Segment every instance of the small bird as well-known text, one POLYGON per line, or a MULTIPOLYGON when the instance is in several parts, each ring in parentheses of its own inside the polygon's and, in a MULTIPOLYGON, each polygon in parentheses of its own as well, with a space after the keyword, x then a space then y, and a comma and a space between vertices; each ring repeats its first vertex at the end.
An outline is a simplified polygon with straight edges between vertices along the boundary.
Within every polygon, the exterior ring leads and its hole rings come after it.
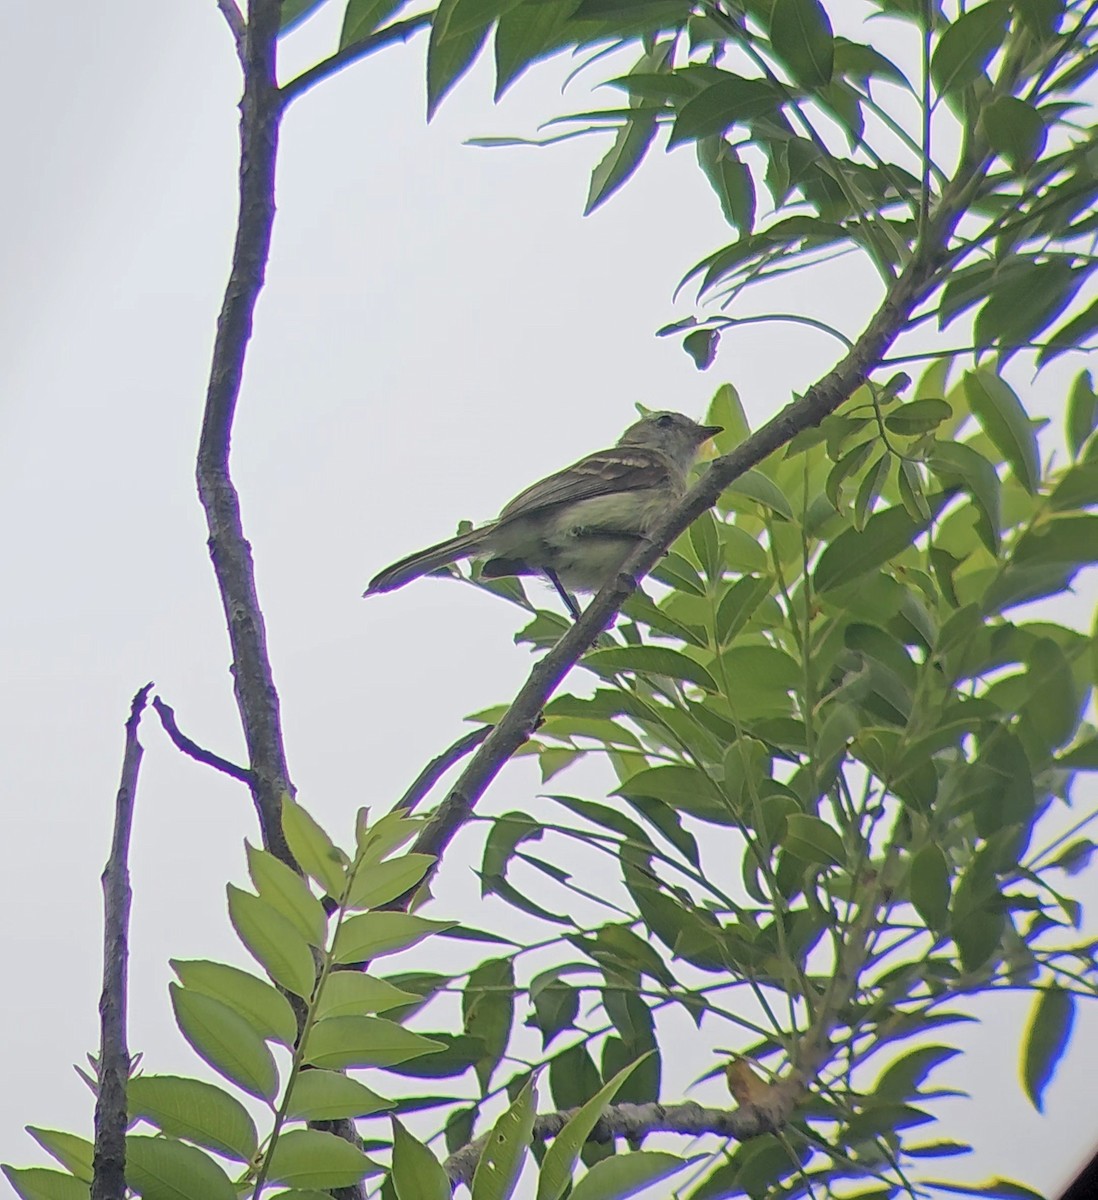
POLYGON ((668 509, 685 494, 688 474, 704 441, 723 431, 721 426, 704 426, 677 412, 657 412, 646 415, 627 430, 615 446, 589 455, 527 488, 505 506, 496 520, 405 557, 380 572, 369 584, 365 596, 393 590, 419 577, 464 558, 486 556, 482 578, 544 574, 557 590, 575 619, 580 611, 569 591, 597 592, 619 568, 638 542, 650 534, 668 509))

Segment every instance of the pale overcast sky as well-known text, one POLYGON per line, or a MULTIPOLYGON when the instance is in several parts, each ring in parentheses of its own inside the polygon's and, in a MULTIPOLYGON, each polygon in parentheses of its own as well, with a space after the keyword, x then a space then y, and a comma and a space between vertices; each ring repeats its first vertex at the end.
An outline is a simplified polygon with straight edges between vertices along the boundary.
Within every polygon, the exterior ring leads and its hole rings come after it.
MULTIPOLYGON (((387 561, 449 534, 458 518, 487 519, 525 483, 618 436, 639 403, 700 415, 718 383, 734 381, 758 423, 829 366, 834 348, 821 335, 788 326, 757 326, 726 340, 716 367, 699 375, 674 341, 653 338, 654 329, 689 310, 670 302, 679 275, 728 236, 688 148, 654 161, 601 212, 581 219, 588 174, 604 143, 582 140, 548 150, 480 150, 461 144, 471 135, 522 132, 584 99, 560 100, 561 62, 536 70, 493 110, 489 72, 478 70, 425 126, 422 39, 353 68, 297 102, 284 125, 274 247, 236 427, 234 460, 282 699, 290 763, 303 802, 343 838, 360 803, 386 808, 426 761, 463 731, 462 717, 511 696, 531 662, 512 642, 516 612, 475 590, 431 581, 364 603, 364 582, 387 561)), ((117 0, 107 5, 10 4, 0 53, 5 185, 0 197, 6 284, 0 304, 0 501, 5 516, 5 602, 0 608, 0 745, 7 791, 1 934, 7 984, 0 992, 0 1161, 42 1162, 23 1124, 90 1131, 90 1097, 70 1067, 96 1046, 100 958, 100 890, 129 701, 150 678, 192 737, 227 756, 241 758, 225 635, 193 483, 193 457, 211 343, 235 222, 237 66, 214 0, 117 0)), ((166 1004, 167 957, 243 957, 225 919, 224 881, 244 881, 241 841, 258 837, 246 789, 178 755, 148 717, 133 852, 134 913, 130 1040, 150 1071, 196 1071, 166 1004)), ((1030 999, 1001 1000, 966 1037, 973 1054, 936 1077, 973 1093, 972 1103, 951 1102, 941 1136, 975 1141, 979 1153, 956 1169, 973 1179, 1000 1174, 1054 1189, 1098 1136, 1092 1099, 1096 1014, 1082 1013, 1071 1058, 1049 1091, 1046 1116, 1034 1114, 1018 1086, 1018 1034, 1030 999)), ((853 332, 876 298, 867 272, 844 264, 814 284, 815 309, 853 332)), ((539 787, 530 763, 516 763, 491 790, 486 811, 530 806, 539 787)), ((441 893, 474 913, 476 834, 464 836, 441 893)), ((296 34, 287 59, 305 63, 328 51, 336 31, 321 19, 296 34)), ((666 1081, 672 1099, 706 1063, 670 1064, 666 1081)), ((1067 370, 1037 384, 1054 403, 1067 370)))

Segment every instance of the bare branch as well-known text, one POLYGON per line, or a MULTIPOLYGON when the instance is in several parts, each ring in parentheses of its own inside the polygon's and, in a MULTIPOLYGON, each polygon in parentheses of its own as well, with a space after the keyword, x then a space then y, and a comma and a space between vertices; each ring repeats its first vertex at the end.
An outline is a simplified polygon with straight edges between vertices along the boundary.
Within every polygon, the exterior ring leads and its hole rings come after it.
POLYGON ((152 706, 159 716, 162 726, 177 749, 196 760, 228 775, 233 778, 250 785, 252 781, 252 772, 210 751, 204 749, 180 731, 177 725, 173 708, 156 696, 152 702, 152 706))
POLYGON ((430 11, 390 25, 341 49, 283 85, 281 89, 282 103, 286 105, 321 81, 379 49, 398 42, 406 42, 419 31, 430 26, 434 14, 430 11))
POLYGON ((130 1066, 126 1027, 127 1016, 128 931, 131 897, 128 870, 128 856, 134 801, 143 749, 138 739, 138 727, 153 683, 147 684, 134 696, 125 729, 125 749, 116 801, 114 829, 110 854, 102 876, 104 919, 103 985, 100 1001, 100 1052, 95 1064, 98 1082, 94 1121, 94 1143, 92 1200, 124 1200, 126 1193, 125 1168, 125 1132, 128 1124, 127 1088, 130 1066))
POLYGON ((216 0, 217 5, 223 16, 232 34, 238 58, 243 66, 245 59, 246 25, 241 11, 234 0, 216 0))
POLYGON ((274 184, 281 105, 276 80, 276 56, 281 0, 251 0, 244 56, 244 89, 241 107, 240 203, 232 265, 217 326, 197 459, 197 486, 207 523, 209 548, 230 639, 235 694, 248 753, 249 783, 265 846, 287 863, 294 863, 280 826, 281 796, 292 790, 281 730, 279 701, 267 647, 264 622, 258 599, 251 550, 243 531, 239 498, 230 471, 231 432, 255 306, 263 284, 275 213, 274 184))
MULTIPOLYGON (((588 1141, 604 1143, 616 1137, 637 1138, 660 1132, 693 1136, 712 1134, 742 1141, 783 1128, 804 1090, 799 1078, 790 1077, 768 1088, 762 1100, 732 1110, 707 1108, 693 1102, 674 1105, 622 1103, 608 1106, 592 1131, 588 1141)), ((490 1137, 488 1133, 461 1148, 446 1159, 444 1167, 453 1185, 471 1183, 477 1164, 490 1137)), ((535 1118, 533 1136, 536 1141, 546 1141, 558 1135, 578 1109, 543 1114, 535 1118)))
POLYGON ((725 487, 792 439, 800 431, 817 425, 860 386, 905 327, 911 314, 938 282, 949 256, 947 248, 958 221, 985 175, 990 159, 982 155, 964 163, 943 197, 920 245, 855 343, 836 367, 731 452, 714 461, 704 475, 666 517, 649 542, 641 543, 626 561, 617 575, 593 598, 581 617, 533 668, 527 680, 415 843, 414 851, 440 856, 500 770, 536 728, 542 708, 576 663, 612 621, 622 605, 678 535, 715 502, 725 487))

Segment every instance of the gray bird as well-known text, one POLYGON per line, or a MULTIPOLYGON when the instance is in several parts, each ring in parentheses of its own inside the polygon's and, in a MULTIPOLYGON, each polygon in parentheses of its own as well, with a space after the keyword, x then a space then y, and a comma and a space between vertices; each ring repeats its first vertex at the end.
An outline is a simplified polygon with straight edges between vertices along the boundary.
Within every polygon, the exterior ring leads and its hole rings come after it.
POLYGON ((615 447, 596 452, 528 487, 505 506, 496 520, 405 557, 380 572, 370 583, 364 596, 393 590, 419 577, 464 558, 486 556, 481 577, 542 574, 553 583, 574 617, 579 611, 569 591, 597 592, 622 564, 639 541, 649 535, 669 508, 686 493, 688 473, 703 443, 722 430, 720 426, 704 426, 679 413, 659 412, 647 415, 627 429, 615 447))

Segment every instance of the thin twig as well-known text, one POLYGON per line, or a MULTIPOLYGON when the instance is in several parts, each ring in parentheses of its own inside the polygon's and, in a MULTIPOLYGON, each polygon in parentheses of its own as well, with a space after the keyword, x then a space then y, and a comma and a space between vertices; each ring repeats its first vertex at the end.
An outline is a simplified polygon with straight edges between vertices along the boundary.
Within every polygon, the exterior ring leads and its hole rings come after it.
POLYGON ((252 781, 252 773, 247 769, 239 766, 209 750, 204 749, 180 731, 177 724, 173 708, 156 695, 152 702, 152 706, 159 716, 162 726, 177 749, 196 760, 249 785, 252 781))
POLYGON ((114 829, 110 854, 102 878, 104 901, 103 985, 100 1001, 100 1051, 95 1064, 98 1082, 95 1110, 92 1200, 124 1200, 126 1193, 125 1168, 125 1132, 128 1125, 127 1088, 130 1066, 126 1028, 127 1004, 128 932, 131 897, 128 869, 128 856, 134 801, 143 749, 137 737, 140 719, 153 683, 148 683, 134 696, 125 729, 125 749, 116 801, 114 829))
POLYGON ((427 795, 446 771, 479 746, 491 732, 493 725, 484 725, 464 735, 456 741, 446 750, 428 763, 393 808, 411 813, 427 795))
POLYGON ((804 430, 817 425, 860 386, 905 327, 909 316, 936 285, 952 234, 985 175, 990 159, 985 153, 964 161, 928 226, 928 235, 888 290, 885 299, 855 343, 835 368, 726 456, 717 459, 651 535, 651 540, 640 544, 615 576, 592 600, 581 617, 534 667, 509 708, 473 757, 414 845, 415 851, 439 856, 474 811, 475 805, 507 761, 531 736, 545 703, 634 591, 638 581, 659 561, 667 547, 739 477, 804 430))
POLYGON ((216 0, 217 5, 223 16, 233 37, 238 59, 243 66, 245 59, 246 25, 241 11, 234 0, 216 0))
POLYGON ((348 45, 287 82, 281 87, 281 98, 284 106, 323 80, 379 49, 397 42, 406 42, 419 31, 430 26, 434 13, 428 12, 394 23, 366 37, 348 45))
POLYGON ((197 458, 197 484, 208 527, 208 543, 230 640, 235 695, 248 754, 249 783, 265 846, 287 863, 295 864, 281 828, 281 796, 293 792, 283 742, 279 706, 256 587, 251 549, 243 530, 239 498, 229 468, 231 433, 256 302, 263 285, 275 214, 274 185, 281 105, 276 80, 277 37, 281 13, 280 0, 251 0, 244 56, 244 88, 241 106, 240 202, 232 265, 218 321, 197 458))

